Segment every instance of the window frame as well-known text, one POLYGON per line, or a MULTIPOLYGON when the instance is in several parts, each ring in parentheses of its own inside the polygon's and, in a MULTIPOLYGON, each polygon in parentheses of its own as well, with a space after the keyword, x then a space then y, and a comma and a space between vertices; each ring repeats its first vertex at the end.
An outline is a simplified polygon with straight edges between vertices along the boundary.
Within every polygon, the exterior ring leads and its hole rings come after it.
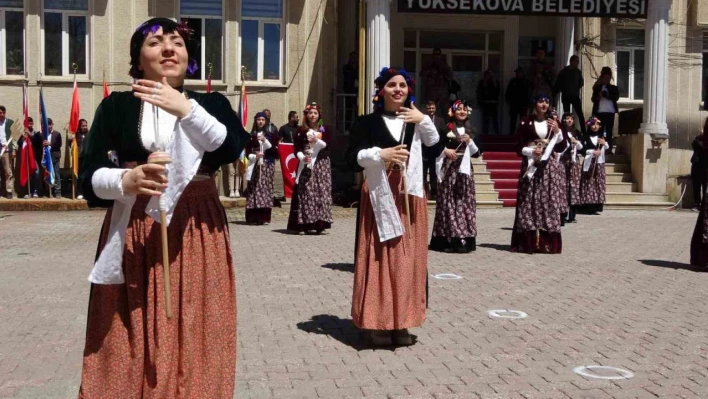
POLYGON ((83 74, 77 73, 76 77, 82 79, 88 79, 90 74, 91 62, 90 56, 91 50, 90 34, 91 30, 90 10, 81 11, 77 10, 53 9, 46 9, 42 3, 41 25, 40 23, 41 35, 40 58, 42 75, 42 79, 49 78, 65 78, 74 76, 69 58, 69 17, 84 17, 86 21, 85 50, 86 68, 86 73, 83 74), (46 38, 45 33, 45 17, 46 13, 54 13, 61 14, 62 18, 62 55, 62 73, 59 75, 47 75, 45 69, 46 38))
POLYGON ((700 102, 702 105, 703 109, 706 109, 706 103, 708 103, 708 85, 704 84, 708 82, 708 74, 705 74, 707 65, 706 60, 707 55, 708 57, 708 30, 704 30, 702 33, 701 52, 701 59, 702 63, 701 74, 702 72, 701 81, 701 98, 700 102))
POLYGON ((26 33, 27 29, 26 22, 26 15, 23 8, 11 7, 0 7, 0 49, 3 49, 0 52, 0 76, 23 76, 26 72, 26 33), (23 37, 22 46, 23 69, 22 74, 16 75, 7 75, 7 62, 6 55, 7 43, 6 21, 5 14, 7 11, 12 12, 18 12, 22 13, 23 20, 22 39, 23 37))
MULTIPOLYGON (((285 68, 285 54, 286 22, 286 6, 287 0, 282 0, 282 18, 252 17, 243 16, 243 9, 240 10, 241 16, 239 26, 239 44, 238 59, 239 71, 241 70, 243 57, 243 21, 257 21, 258 25, 257 68, 255 80, 245 80, 245 82, 256 83, 268 83, 272 84, 285 82, 285 78, 284 74, 285 68), (265 47, 264 28, 265 24, 276 24, 280 27, 279 50, 280 55, 279 66, 279 79, 267 79, 264 77, 265 59, 264 51, 265 47)), ((241 73, 239 73, 238 81, 241 82, 242 78, 241 73)))
MULTIPOLYGON (((207 81, 209 74, 206 59, 206 35, 205 37, 206 29, 206 20, 221 20, 221 28, 222 32, 220 41, 221 55, 219 62, 221 63, 221 77, 217 82, 222 82, 225 80, 224 55, 225 43, 225 22, 223 14, 221 17, 192 14, 179 14, 179 21, 187 19, 199 19, 201 23, 200 54, 201 61, 200 78, 187 78, 186 81, 207 81)), ((223 13, 223 1, 222 3, 222 15, 223 13)))
MULTIPOLYGON (((635 98, 635 53, 637 50, 646 52, 646 45, 641 46, 631 45, 615 45, 614 54, 614 66, 613 70, 615 79, 617 81, 619 76, 618 61, 618 52, 628 52, 630 57, 629 61, 628 82, 628 97, 620 97, 619 101, 624 101, 635 102, 644 101, 644 99, 639 99, 635 98)), ((616 44, 617 31, 622 30, 641 30, 643 29, 623 28, 615 30, 615 42, 616 44)))

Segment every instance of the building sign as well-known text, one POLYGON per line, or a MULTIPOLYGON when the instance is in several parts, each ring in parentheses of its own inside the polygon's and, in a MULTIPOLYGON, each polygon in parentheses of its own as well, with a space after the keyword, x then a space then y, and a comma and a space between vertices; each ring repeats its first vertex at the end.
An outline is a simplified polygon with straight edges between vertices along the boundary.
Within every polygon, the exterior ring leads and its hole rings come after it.
POLYGON ((398 11, 406 13, 468 14, 524 15, 551 16, 609 17, 620 18, 646 18, 648 0, 397 0, 398 11))

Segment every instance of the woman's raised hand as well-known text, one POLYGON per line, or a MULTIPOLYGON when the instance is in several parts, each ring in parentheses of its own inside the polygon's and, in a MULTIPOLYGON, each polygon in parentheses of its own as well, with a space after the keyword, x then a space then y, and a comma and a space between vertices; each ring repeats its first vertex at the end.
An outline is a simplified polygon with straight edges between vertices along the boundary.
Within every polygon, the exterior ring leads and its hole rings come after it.
POLYGON ((186 117, 191 111, 191 104, 183 94, 169 85, 165 76, 160 83, 151 80, 143 79, 138 80, 137 84, 133 84, 132 87, 135 96, 143 101, 157 106, 167 112, 180 118, 186 117))
POLYGON ((417 124, 421 123, 424 119, 424 114, 416 108, 415 104, 411 103, 411 108, 401 107, 397 113, 397 117, 407 123, 412 123, 417 124))
POLYGON ((122 180, 123 191, 125 194, 138 195, 160 196, 162 192, 167 186, 167 177, 165 173, 165 166, 156 164, 144 164, 130 170, 123 175, 122 180))
POLYGON ((406 149, 406 145, 404 144, 393 147, 386 148, 381 150, 379 155, 382 160, 386 162, 392 162, 400 164, 404 164, 408 159, 409 153, 406 149))

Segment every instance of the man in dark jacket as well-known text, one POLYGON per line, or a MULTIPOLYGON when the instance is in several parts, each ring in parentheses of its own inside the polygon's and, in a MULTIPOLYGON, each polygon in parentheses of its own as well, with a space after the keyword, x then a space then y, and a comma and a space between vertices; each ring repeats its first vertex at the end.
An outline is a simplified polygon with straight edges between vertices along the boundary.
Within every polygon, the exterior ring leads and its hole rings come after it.
POLYGON ((481 109, 482 113, 483 128, 481 132, 488 134, 490 133, 490 123, 493 125, 495 134, 500 134, 498 119, 498 105, 500 93, 499 85, 495 78, 491 69, 488 69, 484 74, 483 78, 478 85, 476 94, 477 98, 477 102, 481 109))
POLYGON ((612 72, 611 68, 606 66, 602 68, 600 76, 597 81, 593 86, 593 93, 591 99, 593 106, 592 113, 598 117, 606 134, 606 140, 609 147, 608 154, 612 154, 612 144, 613 130, 615 118, 615 114, 619 112, 617 102, 619 99, 619 91, 617 86, 611 84, 612 76, 612 72))
POLYGON ((554 88, 554 97, 557 98, 558 93, 561 93, 561 100, 564 112, 571 112, 571 105, 573 112, 577 115, 580 126, 582 132, 585 133, 585 121, 580 98, 580 92, 584 84, 582 73, 579 67, 579 57, 576 55, 571 56, 569 65, 562 69, 557 76, 554 88))
POLYGON ((278 133, 280 138, 280 143, 293 143, 293 139, 297 130, 299 121, 299 117, 297 111, 290 111, 288 115, 288 123, 280 128, 278 133))
POLYGON ((277 126, 273 123, 271 121, 271 112, 269 109, 265 109, 261 112, 265 113, 266 119, 265 131, 270 134, 278 134, 278 130, 277 126))
POLYGON ((426 108, 427 113, 433 122, 440 137, 439 143, 430 147, 423 146, 422 150, 423 160, 423 169, 425 185, 427 188, 428 184, 428 175, 429 177, 429 198, 434 200, 437 194, 437 184, 436 159, 440 153, 441 149, 440 144, 444 142, 442 138, 445 133, 445 120, 436 114, 437 109, 435 101, 427 101, 426 108))
POLYGON ((54 198, 61 199, 61 187, 60 166, 62 143, 62 138, 59 132, 53 129, 54 125, 52 119, 48 118, 47 120, 49 129, 49 141, 45 140, 42 143, 44 147, 50 147, 51 160, 53 168, 55 182, 53 186, 54 190, 54 198))
POLYGON ((510 124, 510 135, 514 135, 516 131, 517 119, 519 120, 527 114, 531 98, 531 86, 524 74, 524 70, 519 66, 515 71, 515 77, 510 80, 505 95, 505 99, 509 107, 510 112, 509 116, 510 124))
POLYGON ((696 137, 692 143, 692 148, 694 152, 691 159, 691 175, 694 199, 694 205, 691 210, 698 211, 701 204, 702 196, 705 192, 706 188, 706 180, 708 177, 708 136, 706 136, 707 131, 696 137))

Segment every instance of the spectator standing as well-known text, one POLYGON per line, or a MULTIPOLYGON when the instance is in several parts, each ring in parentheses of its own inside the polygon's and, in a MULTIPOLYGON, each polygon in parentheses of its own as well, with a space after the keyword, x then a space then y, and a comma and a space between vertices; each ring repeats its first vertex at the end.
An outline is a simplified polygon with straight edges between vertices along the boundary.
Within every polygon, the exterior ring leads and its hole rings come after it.
POLYGON ((359 84, 359 58, 357 52, 351 52, 349 55, 349 61, 342 67, 343 81, 343 92, 346 94, 344 102, 346 119, 345 124, 345 130, 349 130, 357 113, 357 100, 359 84))
MULTIPOLYGON (((691 175, 694 199, 693 211, 698 211, 701 204, 702 199, 706 192, 706 181, 708 177, 708 131, 704 131, 692 141, 692 148, 694 152, 691 159, 691 175)), ((706 125, 708 125, 708 118, 706 121, 706 125)))
POLYGON ((612 69, 606 66, 602 68, 600 76, 593 86, 591 100, 593 104, 592 113, 598 117, 606 134, 606 139, 608 146, 607 154, 612 154, 613 149, 612 145, 613 131, 615 118, 615 114, 619 111, 617 103, 619 99, 619 88, 615 85, 611 84, 612 78, 612 69))
POLYGON ((438 143, 430 147, 426 146, 422 146, 423 164, 423 175, 425 187, 428 187, 428 195, 430 199, 435 199, 437 195, 437 184, 436 159, 440 152, 440 146, 443 141, 442 139, 445 128, 445 123, 443 118, 437 115, 437 109, 434 101, 428 101, 426 107, 427 115, 431 118, 440 137, 438 143))
MULTIPOLYGON (((61 190, 60 164, 62 143, 62 138, 59 132, 54 130, 53 120, 48 117, 49 137, 50 140, 43 140, 41 144, 45 147, 50 147, 51 160, 53 168, 55 182, 53 186, 54 190, 54 198, 62 199, 61 190)), ((51 198, 51 188, 47 193, 51 198)))
POLYGON ((299 120, 299 114, 295 111, 290 111, 288 115, 288 123, 284 125, 280 128, 278 133, 281 143, 293 143, 294 136, 298 128, 299 120))
POLYGON ((569 65, 562 69, 557 76, 554 88, 554 95, 556 99, 559 92, 561 95, 561 100, 564 112, 571 112, 571 106, 573 111, 577 116, 581 128, 581 132, 585 133, 585 121, 580 98, 580 93, 584 83, 581 70, 579 68, 579 58, 576 54, 570 57, 569 65))
POLYGON ((421 77, 428 99, 434 101, 437 107, 443 109, 447 109, 449 101, 449 88, 452 82, 452 71, 442 53, 440 48, 433 49, 433 59, 421 72, 421 77))
POLYGON ((516 130, 517 121, 526 116, 531 100, 531 87, 524 74, 524 70, 519 66, 515 71, 515 77, 510 80, 505 95, 505 100, 509 107, 510 132, 508 133, 511 135, 515 134, 516 130))
POLYGON ((495 134, 500 134, 498 119, 498 105, 500 93, 499 85, 495 78, 492 70, 488 69, 484 74, 483 79, 479 82, 476 93, 477 98, 477 102, 481 109, 482 113, 482 121, 483 123, 482 132, 486 134, 491 133, 490 128, 490 124, 493 125, 495 134))
POLYGON ((9 199, 13 198, 14 179, 13 174, 13 161, 16 145, 10 141, 11 137, 11 133, 10 129, 13 123, 14 122, 6 117, 6 108, 0 104, 0 148, 5 147, 1 159, 2 172, 0 175, 5 190, 4 195, 9 199))
POLYGON ((264 109, 263 112, 266 116, 266 122, 265 131, 271 135, 276 134, 277 136, 278 132, 278 128, 275 124, 271 122, 271 111, 268 109, 264 109))
MULTIPOLYGON (((75 139, 80 153, 83 146, 84 139, 88 133, 88 122, 84 119, 80 119, 78 125, 79 123, 79 129, 74 135, 70 135, 69 139, 67 143, 69 149, 75 139)), ((77 197, 75 198, 79 200, 83 199, 83 186, 81 178, 78 178, 76 184, 76 191, 77 197)))
POLYGON ((529 78, 531 79, 533 96, 538 97, 542 94, 547 95, 551 101, 551 105, 555 102, 550 98, 553 94, 552 89, 555 79, 554 75, 555 75, 552 64, 548 62, 546 58, 546 49, 538 47, 536 51, 536 58, 531 61, 529 78))

